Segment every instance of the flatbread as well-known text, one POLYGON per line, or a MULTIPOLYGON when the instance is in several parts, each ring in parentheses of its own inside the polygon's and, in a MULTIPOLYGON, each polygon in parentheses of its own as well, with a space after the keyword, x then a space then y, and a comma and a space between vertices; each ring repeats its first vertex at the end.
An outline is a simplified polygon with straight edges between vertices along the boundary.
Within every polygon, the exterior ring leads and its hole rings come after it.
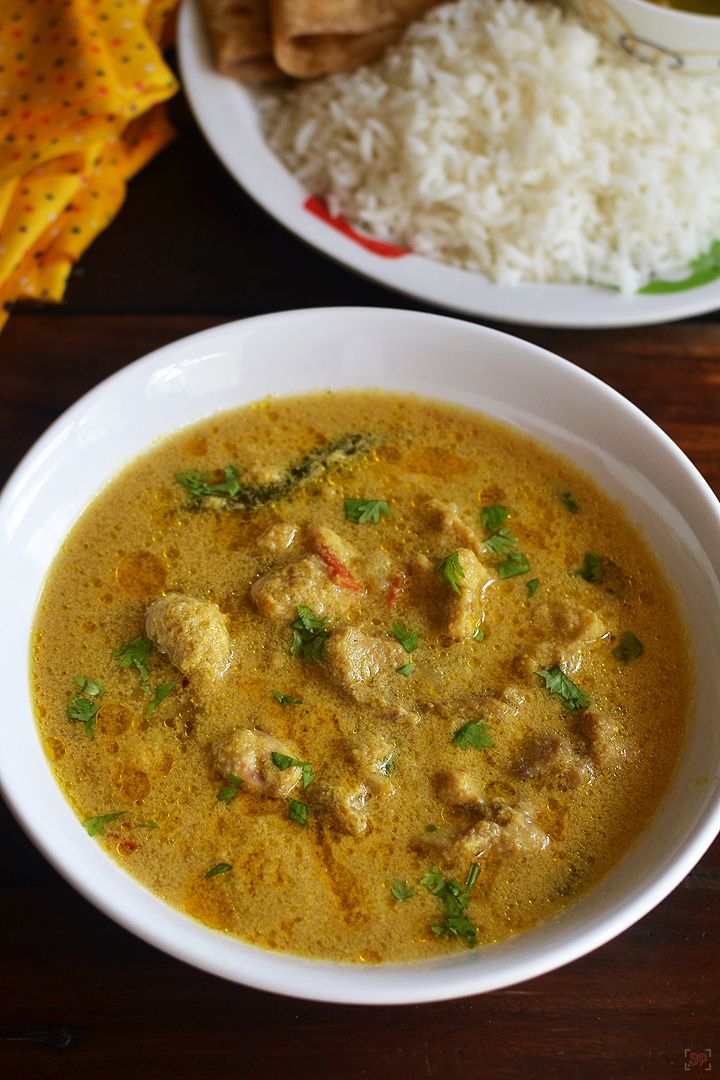
POLYGON ((270 20, 269 0, 201 0, 206 25, 211 37, 218 70, 244 83, 261 83, 276 80, 284 76, 273 59, 270 20))

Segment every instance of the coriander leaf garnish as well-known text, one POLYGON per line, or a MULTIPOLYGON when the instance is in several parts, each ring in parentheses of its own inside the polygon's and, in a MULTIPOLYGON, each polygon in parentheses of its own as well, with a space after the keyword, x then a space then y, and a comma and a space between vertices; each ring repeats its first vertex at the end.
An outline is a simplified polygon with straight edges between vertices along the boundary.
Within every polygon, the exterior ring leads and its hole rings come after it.
POLYGON ((123 810, 123 811, 114 812, 89 818, 82 823, 86 829, 90 837, 104 834, 106 824, 119 818, 128 812, 123 810))
POLYGON ((475 718, 462 726, 453 733, 452 740, 461 750, 466 751, 470 748, 480 750, 494 746, 490 726, 475 718))
POLYGON ((159 829, 160 827, 157 822, 151 819, 149 822, 142 823, 138 823, 135 827, 145 829, 159 829))
POLYGON ((504 561, 497 564, 498 573, 501 579, 506 579, 530 572, 531 568, 530 564, 526 556, 521 552, 512 550, 504 561))
POLYGON ((417 665, 413 663, 409 663, 395 668, 396 672, 402 676, 407 677, 415 670, 417 665))
POLYGON ((509 528, 503 527, 495 534, 484 541, 484 548, 489 553, 498 556, 507 555, 517 547, 518 539, 509 528))
POLYGON ((219 801, 225 802, 228 808, 236 799, 238 792, 244 781, 235 775, 231 773, 225 777, 226 783, 217 793, 216 798, 219 801))
POLYGON ((94 740, 96 719, 100 708, 100 701, 104 692, 104 686, 101 681, 91 679, 85 676, 75 677, 75 685, 81 692, 68 703, 67 716, 71 722, 83 723, 87 737, 91 740, 94 740))
POLYGON ((292 767, 300 768, 302 772, 303 788, 306 788, 316 778, 311 764, 289 756, 274 751, 271 756, 274 763, 279 770, 284 771, 292 767))
POLYGON ((325 628, 327 617, 319 617, 308 607, 301 605, 296 608, 297 619, 290 624, 293 631, 293 637, 290 649, 292 655, 308 661, 319 661, 325 659, 325 643, 332 633, 325 628))
POLYGON ((365 524, 370 523, 379 524, 382 516, 389 519, 392 515, 389 504, 384 500, 367 499, 346 499, 344 503, 345 519, 358 524, 365 524))
POLYGON ((471 893, 479 875, 479 867, 475 864, 471 864, 464 887, 456 880, 452 878, 445 879, 439 870, 435 868, 424 875, 420 882, 445 905, 445 922, 431 924, 431 930, 438 936, 452 936, 463 938, 471 949, 477 945, 477 928, 467 916, 466 912, 469 905, 471 893))
POLYGON ((435 824, 431 823, 425 826, 425 833, 433 833, 437 831, 439 827, 435 824))
POLYGON ((127 644, 114 651, 111 655, 117 659, 120 667, 124 669, 134 668, 140 677, 143 692, 150 696, 149 673, 147 665, 152 648, 152 642, 143 637, 137 637, 127 644))
POLYGON ((171 693, 175 686, 174 682, 161 684, 156 687, 155 693, 152 699, 148 704, 146 712, 146 718, 149 719, 156 709, 167 696, 171 693))
POLYGON ((482 627, 478 627, 472 636, 473 640, 478 642, 482 642, 485 638, 485 632, 482 627))
POLYGON ((176 474, 175 478, 178 483, 185 488, 193 502, 212 496, 227 496, 231 498, 237 495, 240 489, 238 469, 233 465, 229 465, 223 470, 224 480, 216 483, 211 483, 208 472, 200 473, 194 470, 190 470, 183 473, 176 474))
POLYGON ((488 505, 482 508, 480 515, 483 526, 487 532, 494 532, 502 526, 509 516, 509 512, 506 507, 499 505, 488 505))
POLYGON ((580 508, 570 491, 566 491, 559 494, 559 498, 564 507, 571 513, 575 514, 579 513, 580 508))
POLYGON ((465 576, 459 557, 459 552, 456 551, 448 555, 439 562, 435 567, 435 571, 441 575, 446 582, 456 593, 460 593, 461 585, 461 581, 465 576))
POLYGON ((304 704, 303 700, 296 696, 283 694, 276 690, 272 690, 273 697, 278 701, 280 705, 284 706, 288 704, 304 704))
POLYGON ((302 826, 307 826, 308 814, 307 804, 293 799, 290 799, 288 803, 288 816, 290 820, 302 826))
POLYGON ((644 648, 643 644, 632 631, 625 631, 621 636, 620 642, 612 651, 612 655, 623 662, 628 663, 640 657, 644 653, 644 648))
POLYGON ((230 872, 233 868, 232 864, 224 862, 220 862, 210 869, 204 876, 207 879, 230 872))
POLYGON ((587 708, 589 704, 589 695, 578 686, 557 666, 548 670, 540 671, 536 673, 543 681, 547 690, 551 693, 560 697, 565 707, 571 711, 581 710, 587 708))
POLYGON ((414 887, 410 887, 406 881, 401 881, 398 879, 393 879, 391 890, 392 895, 396 901, 401 902, 409 899, 416 894, 416 890, 414 887))
POLYGON ((418 645, 418 630, 410 630, 402 624, 394 622, 391 627, 391 631, 403 648, 408 654, 412 654, 416 649, 418 645))
POLYGON ((600 557, 592 553, 585 553, 582 566, 576 573, 589 583, 598 583, 602 582, 604 575, 603 563, 600 557))
POLYGON ((527 582, 528 597, 531 598, 534 596, 541 581, 537 578, 534 578, 527 582))

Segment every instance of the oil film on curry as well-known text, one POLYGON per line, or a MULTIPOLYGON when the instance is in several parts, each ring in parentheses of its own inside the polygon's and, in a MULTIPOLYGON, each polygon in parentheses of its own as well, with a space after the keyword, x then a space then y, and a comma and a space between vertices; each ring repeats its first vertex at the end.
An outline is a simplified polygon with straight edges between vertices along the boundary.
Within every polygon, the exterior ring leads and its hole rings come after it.
POLYGON ((50 571, 36 618, 31 671, 38 724, 58 781, 89 835, 150 891, 205 924, 270 949, 353 962, 405 961, 497 941, 554 915, 600 879, 640 834, 668 784, 683 735, 692 686, 685 634, 672 591, 636 528, 583 472, 513 429, 448 404, 378 392, 328 392, 299 398, 271 399, 200 423, 165 440, 109 484, 76 524, 50 571))

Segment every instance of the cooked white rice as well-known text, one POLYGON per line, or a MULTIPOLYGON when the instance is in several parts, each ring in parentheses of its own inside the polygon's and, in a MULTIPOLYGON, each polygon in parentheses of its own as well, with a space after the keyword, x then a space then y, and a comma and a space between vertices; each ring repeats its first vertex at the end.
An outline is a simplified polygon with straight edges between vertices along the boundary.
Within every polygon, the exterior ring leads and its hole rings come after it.
POLYGON ((435 9, 410 27, 402 41, 371 66, 260 97, 264 128, 270 145, 311 194, 326 196, 332 213, 342 214, 362 230, 438 260, 477 271, 500 283, 601 281, 631 292, 652 276, 677 271, 720 237, 720 81, 655 70, 602 43, 575 18, 549 3, 527 3, 522 0, 459 0, 435 9))

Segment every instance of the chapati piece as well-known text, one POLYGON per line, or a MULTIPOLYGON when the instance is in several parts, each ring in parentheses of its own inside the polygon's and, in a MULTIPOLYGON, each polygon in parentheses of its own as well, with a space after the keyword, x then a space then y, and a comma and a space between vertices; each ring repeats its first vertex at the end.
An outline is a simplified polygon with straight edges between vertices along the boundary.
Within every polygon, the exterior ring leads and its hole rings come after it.
POLYGON ((269 0, 201 0, 205 21, 210 33, 218 71, 245 83, 263 83, 283 78, 272 54, 272 38, 270 24, 269 0))

